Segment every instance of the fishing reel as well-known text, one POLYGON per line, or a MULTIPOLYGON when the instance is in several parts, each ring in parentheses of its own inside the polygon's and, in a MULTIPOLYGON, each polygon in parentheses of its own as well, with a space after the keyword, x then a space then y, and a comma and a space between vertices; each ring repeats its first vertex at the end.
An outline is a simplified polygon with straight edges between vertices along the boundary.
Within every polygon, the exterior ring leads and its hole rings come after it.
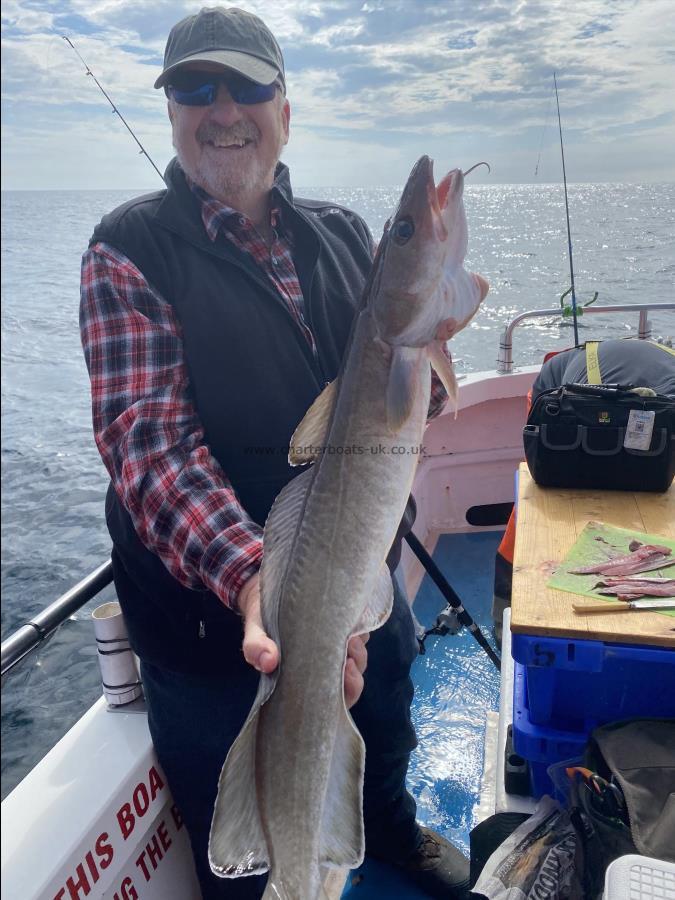
POLYGON ((433 626, 423 631, 422 635, 417 637, 420 654, 426 654, 425 644, 426 638, 430 635, 437 635, 442 636, 458 634, 463 626, 459 619, 459 614, 455 608, 448 604, 437 617, 433 626))

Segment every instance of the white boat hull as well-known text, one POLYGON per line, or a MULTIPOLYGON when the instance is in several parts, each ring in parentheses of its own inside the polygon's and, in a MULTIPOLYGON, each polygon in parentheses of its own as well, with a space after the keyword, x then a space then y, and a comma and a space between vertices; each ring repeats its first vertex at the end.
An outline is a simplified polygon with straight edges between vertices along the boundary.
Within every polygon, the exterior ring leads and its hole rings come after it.
POLYGON ((110 713, 102 697, 40 762, 2 803, 2 891, 7 900, 80 900, 85 897, 112 900, 201 900, 186 830, 182 825, 154 751, 144 711, 110 713))

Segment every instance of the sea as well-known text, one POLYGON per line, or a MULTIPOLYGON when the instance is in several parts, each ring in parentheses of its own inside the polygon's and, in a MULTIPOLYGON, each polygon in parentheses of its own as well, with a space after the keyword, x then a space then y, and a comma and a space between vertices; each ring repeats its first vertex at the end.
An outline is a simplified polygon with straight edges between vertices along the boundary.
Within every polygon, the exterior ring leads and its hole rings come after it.
MULTIPOLYGON (((99 217, 140 191, 53 191, 45 192, 2 192, 2 638, 6 637, 108 558, 111 548, 103 513, 107 477, 92 438, 89 387, 78 331, 79 261, 99 217)), ((536 309, 557 309, 570 281, 564 193, 558 184, 467 186, 465 198, 469 228, 467 267, 485 275, 492 287, 476 319, 452 342, 458 375, 495 368, 501 331, 517 314, 536 309)), ((675 184, 571 184, 568 189, 577 302, 582 305, 598 294, 596 305, 675 301, 675 184)), ((110 587, 62 626, 44 645, 9 672, 2 684, 2 798, 8 793, 101 694, 90 615, 93 607, 115 596, 110 587)), ((297 195, 330 200, 354 209, 366 219, 376 239, 396 205, 401 188, 326 188, 297 189, 297 195)), ((556 315, 526 322, 515 331, 513 353, 516 366, 540 362, 545 352, 574 344, 569 320, 556 315)), ((626 336, 637 331, 637 312, 607 316, 582 316, 579 323, 580 339, 626 336)), ((675 312, 650 315, 653 337, 675 339, 675 312)))

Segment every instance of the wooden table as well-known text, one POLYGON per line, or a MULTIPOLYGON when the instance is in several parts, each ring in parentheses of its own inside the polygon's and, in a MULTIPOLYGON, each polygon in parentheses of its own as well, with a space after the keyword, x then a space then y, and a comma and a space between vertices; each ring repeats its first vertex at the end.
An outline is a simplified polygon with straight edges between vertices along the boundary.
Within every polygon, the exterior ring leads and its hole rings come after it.
POLYGON ((574 612, 573 603, 583 603, 584 597, 546 587, 548 580, 570 549, 587 523, 592 520, 675 539, 675 482, 667 493, 602 491, 547 488, 537 486, 532 479, 526 464, 522 462, 520 469, 513 579, 511 629, 516 632, 617 642, 675 647, 675 617, 647 611, 628 610, 624 612, 580 614, 574 612))

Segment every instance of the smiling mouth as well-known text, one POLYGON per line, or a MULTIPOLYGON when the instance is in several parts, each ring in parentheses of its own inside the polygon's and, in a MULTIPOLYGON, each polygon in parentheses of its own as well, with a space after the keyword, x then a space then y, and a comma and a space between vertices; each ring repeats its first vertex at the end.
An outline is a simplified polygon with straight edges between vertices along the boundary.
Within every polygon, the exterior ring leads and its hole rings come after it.
POLYGON ((240 140, 231 141, 227 143, 223 143, 215 141, 206 141, 205 143, 217 149, 238 150, 243 148, 253 143, 253 141, 249 139, 242 139, 240 140))

